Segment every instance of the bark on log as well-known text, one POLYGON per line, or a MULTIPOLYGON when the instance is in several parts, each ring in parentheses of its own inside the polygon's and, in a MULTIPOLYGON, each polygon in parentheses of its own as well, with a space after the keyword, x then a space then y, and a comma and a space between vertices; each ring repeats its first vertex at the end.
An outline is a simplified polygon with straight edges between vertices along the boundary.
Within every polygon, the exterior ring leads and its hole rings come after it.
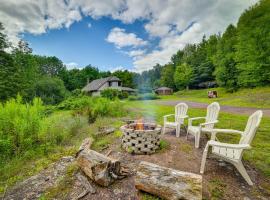
POLYGON ((135 179, 135 186, 138 190, 142 190, 151 194, 156 195, 164 199, 171 200, 190 199, 197 200, 202 199, 202 176, 196 174, 185 172, 175 170, 150 163, 142 161, 139 165, 135 179))
POLYGON ((84 140, 79 150, 76 155, 77 159, 77 163, 84 173, 92 180, 100 185, 105 186, 107 186, 114 182, 115 180, 124 178, 125 177, 129 174, 123 165, 122 167, 121 164, 119 160, 112 159, 102 154, 90 149, 90 148, 92 141, 90 138, 84 140))

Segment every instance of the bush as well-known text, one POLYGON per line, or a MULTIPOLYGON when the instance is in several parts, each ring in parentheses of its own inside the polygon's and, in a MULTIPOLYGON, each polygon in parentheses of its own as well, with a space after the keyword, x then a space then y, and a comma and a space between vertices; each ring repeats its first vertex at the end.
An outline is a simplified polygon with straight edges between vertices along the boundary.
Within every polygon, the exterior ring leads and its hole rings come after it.
POLYGON ((35 92, 38 97, 40 97, 45 104, 57 104, 64 100, 67 95, 67 91, 62 80, 58 78, 46 77, 44 77, 36 83, 35 92))
POLYGON ((105 98, 107 98, 111 100, 114 100, 119 97, 120 93, 120 91, 116 89, 113 89, 109 88, 101 91, 101 96, 105 98))
POLYGON ((114 100, 118 98, 121 99, 128 98, 128 94, 129 96, 128 92, 124 91, 120 91, 116 89, 109 88, 107 89, 106 89, 101 92, 101 96, 105 98, 107 98, 111 100, 114 100))
POLYGON ((127 98, 131 101, 138 100, 151 100, 160 99, 160 97, 155 94, 151 93, 147 93, 145 94, 141 94, 137 96, 129 96, 129 98, 127 98))

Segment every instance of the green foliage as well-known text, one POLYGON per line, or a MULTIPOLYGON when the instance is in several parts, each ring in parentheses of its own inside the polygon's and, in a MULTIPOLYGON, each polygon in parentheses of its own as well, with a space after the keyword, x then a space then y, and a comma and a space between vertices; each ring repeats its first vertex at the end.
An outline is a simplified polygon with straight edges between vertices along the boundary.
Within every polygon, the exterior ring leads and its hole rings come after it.
POLYGON ((18 155, 32 148, 37 145, 40 141, 39 132, 41 129, 44 108, 40 99, 35 98, 31 104, 22 104, 22 99, 19 95, 16 99, 12 99, 3 104, 0 104, 0 158, 4 159, 9 158, 15 155, 18 155))
POLYGON ((0 51, 4 51, 5 49, 9 47, 9 42, 8 42, 6 34, 4 34, 4 27, 2 23, 0 21, 0 51))
POLYGON ((163 150, 164 150, 168 149, 170 147, 170 143, 169 142, 165 140, 161 140, 159 145, 160 147, 161 152, 163 150))
POLYGON ((124 91, 120 91, 116 89, 108 88, 106 89, 101 91, 101 96, 108 99, 113 100, 118 99, 116 98, 122 99, 127 98, 129 96, 128 92, 124 91))
POLYGON ((228 91, 235 91, 238 87, 237 76, 238 78, 238 71, 236 67, 235 54, 236 50, 237 38, 237 32, 236 28, 232 25, 229 25, 219 42, 218 45, 218 49, 214 59, 214 62, 216 66, 215 73, 217 82, 221 87, 225 87, 228 91))
POLYGON ((160 97, 155 94, 151 93, 147 93, 143 94, 140 94, 136 96, 129 96, 128 100, 132 101, 141 100, 153 100, 160 99, 160 97))
POLYGON ((58 105, 56 108, 64 110, 75 110, 77 114, 78 113, 81 114, 87 114, 90 118, 94 118, 89 120, 92 122, 95 118, 99 116, 110 116, 114 117, 123 116, 124 112, 123 107, 119 101, 118 100, 112 101, 106 98, 96 97, 82 96, 80 97, 71 97, 67 99, 58 105))
POLYGON ((189 85, 191 81, 192 75, 192 69, 188 64, 184 63, 183 65, 177 66, 174 75, 174 82, 178 90, 179 89, 188 88, 189 85))
POLYGON ((112 75, 113 75, 117 77, 121 80, 122 84, 122 86, 127 87, 133 88, 135 87, 134 78, 134 73, 130 72, 127 70, 121 71, 123 70, 117 70, 119 71, 115 71, 112 75))
MULTIPOLYGON (((99 71, 97 68, 93 67, 90 64, 82 69, 77 69, 65 70, 61 71, 60 75, 59 75, 60 77, 64 82, 66 88, 70 91, 72 91, 76 89, 82 89, 87 83, 88 80, 90 82, 96 79, 100 78, 103 76, 99 71)), ((105 73, 104 76, 106 76, 105 73)))
POLYGON ((262 1, 244 12, 241 16, 237 25, 238 39, 236 56, 237 68, 239 72, 238 82, 241 87, 245 87, 264 86, 270 83, 270 27, 265 24, 269 24, 270 16, 270 0, 262 0, 262 1))
POLYGON ((67 95, 67 92, 65 88, 64 84, 62 80, 56 77, 43 77, 36 83, 35 90, 35 94, 43 100, 45 104, 56 104, 64 100, 67 95))
POLYGON ((174 89, 175 89, 175 86, 173 78, 175 69, 173 65, 169 64, 167 65, 165 65, 162 70, 161 75, 161 85, 164 86, 174 89))
POLYGON ((113 89, 109 88, 101 91, 101 96, 105 98, 107 98, 111 100, 114 100, 119 97, 119 95, 120 91, 116 89, 113 89))

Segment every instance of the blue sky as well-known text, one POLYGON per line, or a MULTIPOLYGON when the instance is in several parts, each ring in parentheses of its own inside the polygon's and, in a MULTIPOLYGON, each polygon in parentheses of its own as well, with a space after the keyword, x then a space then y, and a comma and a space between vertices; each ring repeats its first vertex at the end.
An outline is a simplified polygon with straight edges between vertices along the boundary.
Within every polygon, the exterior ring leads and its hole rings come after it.
POLYGON ((151 69, 156 63, 165 64, 169 62, 172 55, 189 43, 199 43, 204 35, 208 36, 224 31, 229 24, 236 24, 239 17, 244 10, 258 1, 258 0, 165 0, 70 0, 28 0, 27 2, 23 0, 1 0, 0 5, 0 19, 4 26, 11 42, 15 45, 21 38, 29 42, 35 54, 51 56, 55 56, 59 58, 69 67, 83 67, 90 64, 104 71, 120 69, 127 69, 133 71, 140 72, 151 69))
MULTIPOLYGON (((113 20, 107 17, 96 20, 91 19, 91 17, 85 17, 84 19, 71 25, 69 28, 63 28, 49 31, 44 34, 38 35, 24 34, 23 39, 29 42, 29 43, 33 49, 33 53, 36 54, 50 56, 56 56, 61 59, 65 63, 74 63, 78 64, 78 67, 83 67, 89 64, 97 67, 101 70, 109 70, 118 67, 122 67, 126 69, 132 69, 132 58, 127 55, 123 51, 130 48, 117 49, 113 44, 106 41, 106 39, 111 29, 115 27, 123 28, 128 32, 134 33, 139 37, 145 39, 147 38, 147 34, 143 27, 143 21, 137 21, 131 25, 132 24, 124 24, 119 20, 113 20)), ((156 39, 151 39, 152 43, 156 43, 156 39)), ((149 51, 154 45, 148 45, 149 51)))

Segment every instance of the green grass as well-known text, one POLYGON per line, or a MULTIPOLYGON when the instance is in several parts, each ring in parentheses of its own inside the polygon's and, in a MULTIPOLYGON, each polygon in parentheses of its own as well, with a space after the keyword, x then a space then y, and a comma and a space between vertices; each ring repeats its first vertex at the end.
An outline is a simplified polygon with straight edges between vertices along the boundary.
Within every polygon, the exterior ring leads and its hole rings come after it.
POLYGON ((94 139, 93 145, 93 149, 97 150, 101 150, 113 142, 116 138, 120 137, 120 133, 117 131, 114 133, 103 136, 96 135, 100 126, 112 126, 118 129, 122 122, 117 118, 98 118, 95 123, 89 125, 85 116, 77 117, 79 116, 73 116, 70 111, 54 112, 50 117, 46 118, 43 123, 51 125, 49 126, 44 126, 47 128, 41 131, 41 136, 51 137, 55 138, 55 135, 61 136, 59 140, 59 144, 54 146, 50 145, 41 147, 27 152, 0 165, 0 194, 4 192, 5 188, 13 185, 17 182, 35 174, 44 169, 50 164, 58 160, 64 156, 74 155, 84 138, 91 137, 94 139), (43 149, 46 148, 46 151, 43 149))
POLYGON ((185 100, 204 103, 210 103, 216 101, 220 103, 222 105, 226 105, 242 107, 266 108, 270 108, 270 87, 259 87, 261 88, 247 89, 242 89, 234 93, 229 93, 224 90, 226 89, 220 88, 215 88, 198 90, 180 91, 173 94, 175 95, 162 96, 160 97, 164 100, 185 100), (210 90, 216 90, 218 93, 218 98, 210 99, 207 96, 207 91, 209 91, 210 90))
MULTIPOLYGON (((244 154, 244 159, 261 171, 265 175, 270 178, 270 133, 269 135, 270 127, 270 117, 263 117, 262 121, 255 137, 253 141, 251 150, 246 150, 244 154)), ((127 102, 126 107, 132 110, 137 110, 139 116, 143 117, 147 119, 152 119, 157 121, 158 123, 163 124, 163 116, 174 112, 174 106, 156 105, 155 106, 154 101, 135 101, 133 102, 127 102)), ((216 127, 240 130, 244 130, 248 117, 249 116, 232 114, 220 112, 219 118, 219 122, 216 127)), ((239 139, 237 136, 228 134, 218 134, 217 136, 220 141, 237 143, 239 139)), ((189 108, 188 113, 189 117, 206 116, 206 109, 193 109, 189 108)))

